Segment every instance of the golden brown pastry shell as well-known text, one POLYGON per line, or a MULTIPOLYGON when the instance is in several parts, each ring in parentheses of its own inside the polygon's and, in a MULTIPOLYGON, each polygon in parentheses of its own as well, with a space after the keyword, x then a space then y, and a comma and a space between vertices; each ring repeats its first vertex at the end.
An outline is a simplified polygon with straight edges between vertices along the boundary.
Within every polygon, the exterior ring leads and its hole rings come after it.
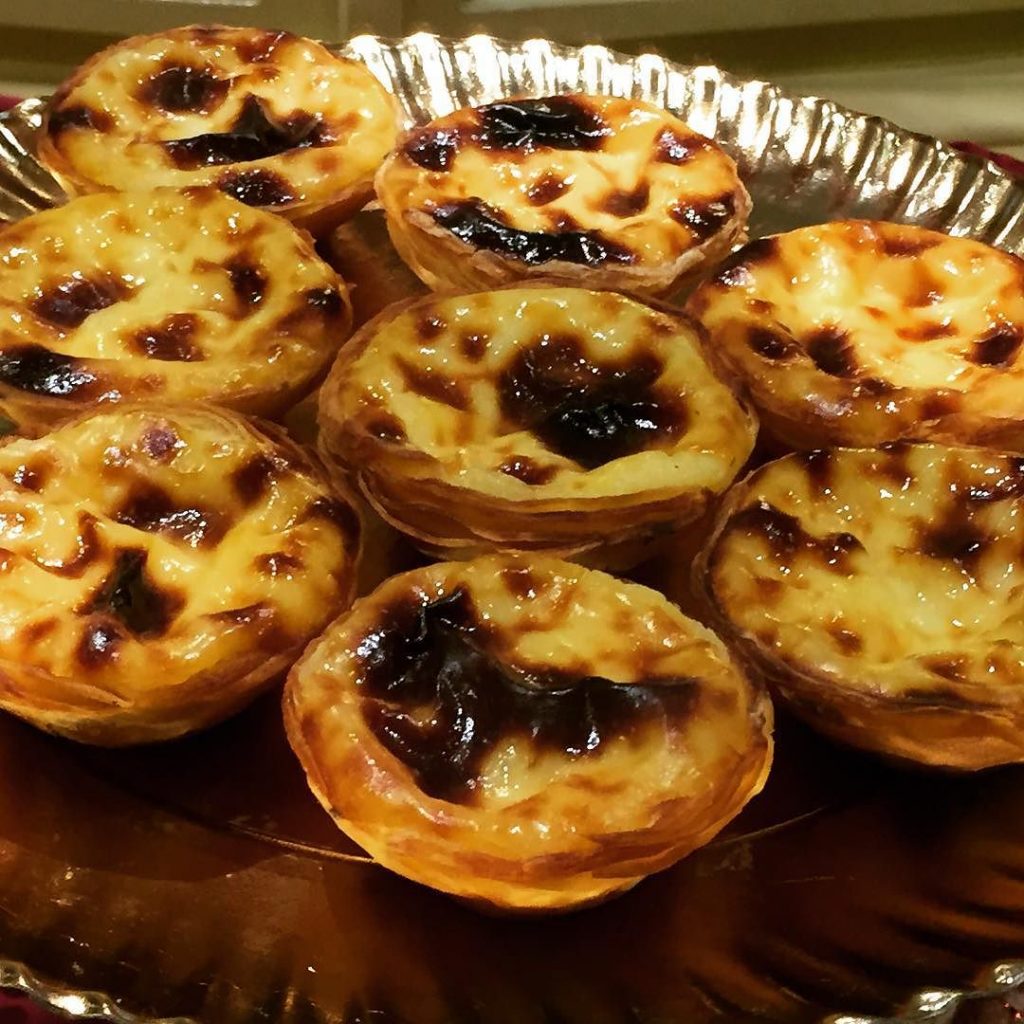
MULTIPOLYGON (((37 156, 72 195, 133 188, 128 173, 127 184, 110 184, 98 180, 83 169, 55 139, 50 127, 51 116, 74 90, 108 62, 113 52, 119 51, 130 54, 155 41, 167 40, 171 45, 192 35, 201 40, 201 45, 208 45, 211 37, 222 34, 222 45, 232 47, 238 39, 272 37, 276 33, 254 28, 248 29, 222 25, 188 25, 161 33, 134 36, 120 41, 90 57, 57 89, 47 105, 37 143, 37 156)), ((375 167, 353 180, 345 181, 344 165, 321 170, 316 194, 263 207, 319 238, 353 216, 372 199, 375 167), (333 190, 323 189, 321 182, 337 182, 333 190)), ((358 68, 364 83, 386 106, 391 118, 390 138, 398 132, 399 114, 397 103, 370 73, 355 62, 331 53, 313 40, 291 37, 294 41, 307 47, 324 63, 342 62, 358 68)), ((287 185, 291 184, 286 167, 278 158, 271 157, 224 165, 249 171, 254 168, 269 170, 287 185)), ((178 188, 196 184, 213 184, 212 172, 196 169, 192 182, 182 175, 173 175, 160 184, 178 188)))
POLYGON ((851 220, 818 225, 755 240, 735 253, 721 270, 690 297, 685 308, 709 329, 709 355, 723 375, 751 399, 767 433, 791 448, 810 450, 826 446, 870 447, 901 440, 977 445, 1007 451, 1024 451, 1024 408, 1012 398, 1013 383, 1021 374, 1021 342, 1024 337, 1024 263, 1017 257, 974 241, 907 224, 851 220))
MULTIPOLYGON (((717 512, 712 532, 693 563, 691 582, 699 613, 722 636, 753 674, 767 682, 773 694, 816 730, 837 741, 910 764, 956 771, 971 771, 1024 761, 1024 697, 1014 684, 991 685, 963 679, 943 679, 912 693, 888 692, 866 664, 851 678, 825 672, 818 665, 772 649, 735 621, 714 586, 713 574, 721 562, 720 541, 736 512, 747 504, 753 483, 765 466, 732 487, 717 512)), ((892 445, 894 451, 917 446, 892 445)), ((814 458, 820 450, 805 457, 814 458)))
MULTIPOLYGON (((405 132, 376 174, 375 191, 386 213, 389 235, 402 258, 431 289, 481 290, 539 278, 554 279, 569 285, 648 296, 668 295, 693 284, 726 257, 734 245, 743 242, 751 201, 731 159, 711 140, 699 135, 668 112, 642 101, 582 94, 547 98, 539 102, 560 102, 577 106, 585 119, 595 115, 614 139, 618 132, 634 133, 625 151, 603 152, 604 144, 582 146, 584 152, 548 147, 542 141, 535 152, 527 147, 479 144, 478 111, 467 107, 405 132), (603 237, 634 251, 633 263, 613 261, 579 263, 555 257, 539 264, 466 242, 436 222, 430 211, 435 206, 461 198, 479 199, 505 213, 510 206, 519 214, 552 216, 564 211, 573 231, 600 227, 603 237), (427 168, 407 158, 406 147, 434 131, 457 140, 451 167, 427 168), (727 201, 729 213, 707 230, 689 234, 672 220, 671 205, 727 201), (547 184, 554 166, 562 174, 553 199, 536 197, 529 180, 539 171, 541 189, 547 184), (658 131, 676 140, 685 155, 676 161, 666 157, 658 131), (462 168, 459 159, 464 150, 483 157, 485 167, 462 168), (664 234, 656 239, 657 259, 646 253, 649 239, 664 234), (653 118, 651 133, 635 118, 653 118), (501 179, 500 195, 487 192, 501 179), (598 209, 611 216, 594 219, 598 209), (611 205, 625 199, 625 210, 611 205), (632 205, 643 189, 643 202, 632 205), (517 183, 506 194, 509 181, 517 183), (632 163, 618 173, 627 159, 632 163)), ((567 227, 530 228, 555 235, 567 227)), ((515 104, 516 97, 498 102, 515 104)))
MULTIPOLYGON (((359 695, 343 692, 338 701, 318 711, 317 697, 305 687, 306 674, 320 672, 320 649, 333 631, 344 631, 350 616, 341 617, 292 669, 284 694, 284 716, 290 744, 302 763, 311 789, 342 830, 386 867, 432 888, 504 911, 546 913, 588 905, 630 888, 648 874, 661 870, 712 839, 764 785, 772 759, 772 708, 763 690, 738 672, 721 642, 657 595, 655 600, 673 620, 696 632, 732 669, 747 711, 743 749, 734 748, 736 721, 730 725, 729 753, 714 761, 714 779, 700 796, 658 790, 640 799, 637 812, 648 824, 626 832, 595 833, 600 801, 592 808, 597 817, 586 822, 550 821, 552 840, 523 835, 514 826, 516 807, 465 806, 423 794, 405 766, 360 723, 359 695), (329 713, 347 737, 343 747, 330 753, 330 729, 320 713, 329 713)), ((442 563, 393 578, 353 607, 353 616, 421 586, 430 594, 445 592, 442 582, 461 566, 442 563)), ((593 572, 546 557, 528 558, 497 554, 464 565, 485 567, 492 575, 524 570, 540 580, 553 571, 580 575, 593 572)), ((543 821, 545 800, 540 796, 536 809, 522 812, 543 821)), ((687 742, 673 724, 669 744, 687 742)))
MULTIPOLYGON (((201 617, 205 625, 183 634, 129 630, 143 649, 121 670, 119 647, 129 635, 118 622, 117 606, 90 608, 107 581, 101 579, 98 588, 83 579, 75 604, 62 611, 60 619, 112 625, 121 637, 113 655, 101 662, 98 656, 56 653, 36 663, 31 655, 35 610, 18 604, 11 642, 0 649, 0 707, 45 731, 84 743, 114 747, 168 740, 210 726, 240 710, 281 678, 320 626, 352 601, 360 555, 360 532, 345 491, 313 453, 295 444, 281 429, 269 423, 259 426, 212 405, 154 405, 143 408, 124 407, 71 421, 36 443, 14 439, 0 447, 0 458, 16 450, 23 459, 27 443, 36 445, 22 465, 29 466, 42 445, 59 450, 60 439, 95 421, 129 423, 126 434, 104 433, 115 447, 138 426, 197 439, 196 431, 221 429, 218 444, 245 446, 243 456, 272 460, 282 480, 295 473, 295 497, 290 500, 287 482, 279 484, 282 501, 328 503, 339 512, 327 512, 318 528, 335 538, 323 543, 307 530, 300 546, 319 547, 323 558, 335 560, 317 568, 318 581, 308 589, 317 606, 312 616, 284 610, 295 597, 256 586, 261 602, 201 617), (195 646, 193 671, 171 672, 177 660, 187 663, 186 651, 174 654, 176 643, 195 646), (223 655, 196 646, 196 637, 216 643, 226 639, 223 655)), ((111 510, 100 518, 86 510, 100 529, 99 540, 86 541, 78 549, 115 564, 121 551, 162 552, 155 545, 163 527, 139 527, 133 537, 103 523, 125 523, 124 514, 111 510)), ((145 472, 127 478, 139 496, 138 514, 174 515, 150 503, 176 497, 173 490, 162 491, 163 474, 147 479, 145 472)), ((232 537, 229 531, 223 538, 197 544, 209 569, 226 558, 249 558, 246 537, 232 537)), ((0 476, 0 493, 10 496, 20 487, 0 476)), ((0 568, 7 573, 12 552, 3 549, 0 568)), ((78 579, 78 569, 60 578, 62 585, 78 579)), ((147 594, 110 600, 153 601, 147 594)), ((187 592, 183 615, 199 616, 186 603, 193 599, 187 592)), ((88 475, 103 480, 103 471, 94 467, 88 475)), ((40 593, 49 605, 43 612, 53 613, 52 598, 40 593)), ((52 465, 52 457, 40 461, 40 467, 52 465)), ((158 595, 170 584, 158 581, 158 595)), ((95 508, 87 498, 80 507, 95 508)), ((226 475, 217 484, 228 488, 226 475)))
POLYGON ((0 401, 23 435, 38 435, 97 406, 117 403, 210 402, 263 418, 281 415, 317 384, 352 327, 352 311, 347 286, 333 269, 317 257, 310 237, 276 216, 246 206, 212 188, 160 189, 127 193, 107 192, 80 198, 7 227, 0 235, 0 251, 11 258, 0 289, 0 306, 19 318, 19 331, 6 330, 0 338, 0 401))
MULTIPOLYGON (((353 482, 384 520, 412 538, 423 551, 438 557, 473 557, 493 549, 539 551, 597 566, 629 568, 653 552, 666 534, 702 517, 717 494, 713 487, 652 480, 650 487, 591 496, 543 495, 538 487, 518 499, 458 483, 438 456, 417 447, 380 438, 344 409, 346 391, 352 387, 356 365, 390 322, 407 313, 430 308, 438 301, 474 298, 474 294, 443 293, 401 301, 388 307, 356 331, 339 356, 319 394, 319 445, 326 459, 345 466, 353 482)), ((749 455, 757 429, 754 415, 740 401, 736 431, 727 440, 749 455)), ((507 285, 481 296, 536 292, 539 297, 551 289, 565 289, 564 282, 545 280, 507 285)), ((659 317, 700 335, 701 328, 675 308, 657 303, 643 304, 659 317)), ((606 292, 609 298, 639 303, 635 297, 606 292)), ((723 388, 725 399, 735 403, 735 397, 723 388)))

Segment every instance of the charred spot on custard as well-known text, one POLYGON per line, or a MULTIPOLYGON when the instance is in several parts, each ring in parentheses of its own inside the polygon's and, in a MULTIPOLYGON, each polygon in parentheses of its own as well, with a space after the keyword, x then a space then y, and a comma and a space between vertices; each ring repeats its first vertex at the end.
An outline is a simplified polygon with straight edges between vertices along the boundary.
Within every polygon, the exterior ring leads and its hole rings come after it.
POLYGON ((950 681, 964 681, 967 675, 968 659, 963 655, 928 655, 920 659, 922 665, 933 674, 950 681))
POLYGON ((307 306, 322 315, 325 319, 332 320, 340 316, 345 311, 341 296, 336 288, 326 287, 325 288, 311 289, 303 293, 303 298, 307 306))
POLYGON ((500 575, 503 584, 510 594, 520 601, 533 600, 543 588, 543 584, 527 566, 507 566, 501 570, 500 575))
POLYGON ((121 646, 126 638, 123 630, 117 623, 105 619, 87 622, 75 650, 75 654, 79 663, 88 669, 97 669, 116 660, 121 646))
POLYGON ((139 101, 147 105, 157 107, 169 113, 194 112, 209 113, 221 104, 230 86, 230 80, 221 77, 210 68, 172 64, 164 67, 141 84, 138 94, 139 101))
POLYGON ((549 171, 540 175, 526 190, 526 197, 530 204, 538 207, 547 205, 564 194, 570 187, 569 182, 549 171))
POLYGON ((921 405, 921 418, 925 420, 937 420, 949 415, 957 413, 961 407, 962 399, 960 395, 949 392, 936 391, 925 396, 921 405))
POLYGON ((205 359, 205 354, 195 343, 193 339, 199 326, 197 316, 191 312, 168 315, 159 325, 140 329, 133 335, 132 344, 137 352, 145 357, 160 361, 185 362, 201 361, 205 359))
POLYGON ((809 356, 816 367, 823 372, 833 377, 846 378, 855 376, 858 369, 854 352, 847 332, 834 326, 820 328, 805 338, 804 343, 809 356))
POLYGON ((365 428, 370 435, 385 442, 400 443, 407 439, 407 434, 403 425, 396 417, 384 410, 376 413, 366 421, 365 428))
POLYGON ((434 340, 448 328, 448 324, 435 313, 428 312, 417 318, 414 327, 416 334, 422 341, 427 342, 434 340))
POLYGON ((880 232, 877 237, 880 251, 885 255, 890 257, 901 258, 915 257, 939 244, 941 239, 934 238, 914 232, 898 233, 880 232))
POLYGON ((131 493, 125 501, 113 514, 117 522, 145 532, 159 533, 195 547, 215 542, 222 536, 224 531, 220 513, 213 510, 196 507, 180 507, 169 494, 157 485, 139 481, 133 487, 131 493))
POLYGON ((108 132, 114 127, 113 117, 106 111, 97 109, 84 104, 54 109, 48 117, 47 130, 50 135, 59 135, 69 129, 85 128, 100 132, 108 132))
POLYGON ((114 567, 110 573, 78 611, 83 615, 99 614, 113 616, 138 638, 164 635, 185 601, 181 596, 156 584, 148 573, 146 566, 148 554, 144 549, 121 549, 116 552, 114 567))
POLYGON ((851 556, 865 549, 857 537, 847 532, 830 533, 820 538, 809 534, 795 516, 783 512, 771 503, 761 500, 743 509, 732 518, 730 527, 748 535, 764 538, 775 558, 785 561, 800 553, 810 555, 822 562, 824 567, 840 573, 848 574, 852 571, 851 556))
POLYGON ((409 598, 383 611, 378 628, 361 639, 355 651, 361 667, 362 713, 377 741, 409 769, 419 788, 431 798, 470 805, 476 797, 489 754, 509 739, 524 738, 539 752, 552 752, 571 760, 598 755, 609 742, 631 742, 647 728, 692 715, 701 695, 700 683, 690 679, 666 679, 619 685, 599 677, 577 678, 566 673, 533 673, 504 664, 492 653, 489 627, 481 620, 466 589, 461 588, 426 603, 409 598))
POLYGON ((834 453, 826 448, 809 452, 797 457, 801 462, 811 484, 819 494, 825 494, 829 492, 833 481, 834 465, 834 453))
POLYGON ((700 241, 706 240, 720 230, 735 214, 735 196, 731 193, 726 193, 720 196, 706 199, 682 199, 671 206, 668 211, 670 217, 685 227, 700 241))
POLYGON ((600 266, 608 263, 631 264, 636 261, 636 254, 624 246, 611 240, 597 230, 580 231, 572 228, 550 232, 522 230, 511 226, 505 214, 481 200, 473 198, 443 204, 431 211, 434 221, 468 246, 509 256, 531 265, 541 265, 555 260, 590 266, 600 266))
POLYGON ((599 204, 600 208, 611 215, 621 218, 627 218, 641 213, 647 208, 650 198, 650 186, 648 182, 642 180, 633 190, 611 190, 599 204))
POLYGON ((784 360, 792 357, 797 352, 797 346, 783 334, 765 326, 752 326, 747 331, 746 338, 747 346, 755 353, 763 358, 774 361, 784 360))
POLYGON ((689 410, 684 397, 663 395, 654 387, 663 370, 662 362, 652 354, 635 358, 629 364, 605 365, 589 362, 579 339, 571 335, 549 338, 545 342, 521 349, 499 380, 499 401, 503 415, 517 426, 530 430, 551 450, 590 470, 684 434, 689 424, 689 410))
POLYGON ((482 331, 462 332, 459 338, 459 348, 461 353, 466 360, 474 363, 479 361, 485 355, 490 338, 489 333, 482 331))
POLYGON ((958 513, 952 515, 944 522, 937 524, 926 524, 919 529, 920 548, 924 554, 937 560, 952 561, 961 568, 971 571, 991 540, 989 535, 967 515, 958 513))
POLYGON ((449 170, 458 153, 460 145, 459 133, 453 130, 424 128, 413 132, 408 138, 402 148, 403 155, 410 161, 423 169, 435 172, 445 172, 449 170))
POLYGON ((909 341, 928 341, 951 336, 956 333, 953 325, 936 322, 924 322, 897 329, 897 334, 901 339, 909 341))
POLYGON ((221 191, 247 205, 254 206, 279 206, 295 201, 296 197, 288 183, 278 175, 266 169, 252 169, 248 170, 227 172, 217 179, 216 185, 221 191))
POLYGON ((331 497, 321 496, 312 501, 299 519, 300 523, 318 520, 329 522, 342 531, 352 541, 356 540, 361 532, 361 525, 358 516, 348 503, 331 497))
POLYGON ((512 477, 530 486, 537 486, 546 484, 556 475, 557 469, 552 466, 543 466, 527 456, 517 455, 509 458, 498 467, 499 472, 512 477))
POLYGON ((11 481, 20 489, 38 493, 46 485, 49 469, 53 467, 37 462, 32 464, 25 463, 18 466, 10 476, 11 481))
POLYGON ((976 341, 971 352, 967 357, 972 362, 978 365, 996 367, 1009 365, 1014 362, 1024 339, 1024 330, 1019 325, 1001 324, 992 328, 976 341))
POLYGON ((113 274, 88 278, 76 273, 68 278, 46 286, 30 304, 30 308, 36 317, 59 328, 70 329, 78 327, 92 314, 111 306, 127 297, 131 290, 113 274))
POLYGON ((834 641, 839 650, 845 655, 854 656, 862 652, 863 646, 863 638, 857 633, 839 624, 832 623, 827 627, 827 631, 834 641))
POLYGON ((429 371, 412 362, 401 357, 396 357, 395 361, 407 390, 422 397, 463 412, 468 408, 469 398, 468 393, 463 382, 455 378, 448 377, 435 371, 429 371))
POLYGON ((140 443, 145 454, 155 461, 162 463, 170 462, 179 448, 184 447, 184 443, 170 426, 165 424, 150 426, 143 432, 140 443))
POLYGON ((238 257, 225 265, 233 291, 241 307, 247 311, 260 304, 264 298, 268 282, 268 278, 262 267, 238 257))
POLYGON ((10 345, 0 351, 0 382, 25 392, 46 397, 64 399, 91 397, 97 393, 98 377, 75 357, 61 354, 35 344, 10 345))
POLYGON ((569 96, 554 96, 545 98, 502 101, 478 108, 478 127, 473 134, 474 142, 482 148, 507 152, 518 151, 529 153, 541 149, 594 151, 600 149, 611 129, 598 114, 576 98, 569 96))
POLYGON ((261 99, 251 94, 245 98, 233 123, 224 132, 206 133, 191 137, 164 141, 161 145, 177 168, 188 170, 206 166, 243 163, 273 157, 292 150, 317 145, 320 141, 316 134, 322 123, 319 116, 300 112, 287 118, 273 118, 261 99))
POLYGON ((230 474, 231 484, 237 496, 247 506, 253 505, 267 494, 276 475, 274 463, 269 457, 261 453, 253 456, 230 474))
POLYGON ((670 128, 664 128, 655 139, 655 162, 666 163, 678 166, 687 162, 697 155, 707 150, 709 146, 708 140, 702 136, 696 134, 685 136, 670 128))

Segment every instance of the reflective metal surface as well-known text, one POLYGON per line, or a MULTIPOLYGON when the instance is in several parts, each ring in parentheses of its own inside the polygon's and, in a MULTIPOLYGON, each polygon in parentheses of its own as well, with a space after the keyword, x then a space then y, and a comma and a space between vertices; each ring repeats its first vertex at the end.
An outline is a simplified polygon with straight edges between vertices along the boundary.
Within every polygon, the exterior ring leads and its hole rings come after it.
MULTIPOLYGON (((1024 767, 962 778, 907 774, 819 739, 785 718, 780 722, 779 759, 766 792, 718 842, 606 906, 548 921, 488 918, 367 864, 315 804, 285 743, 274 696, 204 736, 145 750, 108 752, 73 747, 0 717, 0 955, 0 984, 17 986, 72 1016, 134 1022, 237 1024, 697 1024, 740 1021, 929 1022, 1012 1020, 1024 970, 1024 899, 1024 767)), ((366 62, 398 96, 410 121, 507 95, 577 90, 639 96, 661 104, 720 141, 738 158, 755 202, 752 236, 846 215, 907 220, 986 240, 1024 255, 1024 191, 995 168, 883 122, 706 67, 682 68, 655 56, 626 57, 597 46, 574 50, 537 39, 514 45, 479 36, 453 43, 422 34, 395 42, 360 36, 339 49, 366 62)), ((359 318, 420 288, 391 251, 377 214, 364 214, 337 233, 333 256, 354 285, 359 318)), ((42 104, 31 99, 0 119, 0 219, 14 220, 62 199, 59 187, 31 156, 42 104)), ((638 577, 686 604, 687 551, 678 551, 638 577)), ((398 543, 380 559, 391 570, 414 557, 398 543)))

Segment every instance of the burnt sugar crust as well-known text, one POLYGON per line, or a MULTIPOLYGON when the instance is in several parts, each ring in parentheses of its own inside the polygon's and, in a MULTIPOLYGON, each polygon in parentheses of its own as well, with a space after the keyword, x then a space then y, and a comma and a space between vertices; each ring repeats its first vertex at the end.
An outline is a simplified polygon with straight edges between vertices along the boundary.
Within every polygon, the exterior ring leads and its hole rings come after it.
POLYGON ((118 407, 65 424, 42 439, 10 439, 0 450, 0 706, 43 729, 83 742, 114 746, 168 739, 207 726, 237 711, 286 670, 313 636, 351 600, 359 538, 358 520, 341 492, 332 487, 317 460, 270 426, 263 431, 236 415, 212 407, 155 405, 144 409, 118 407))
POLYGON ((586 904, 624 890, 707 842, 762 788, 772 758, 771 707, 763 691, 749 682, 718 639, 656 592, 560 560, 493 555, 466 563, 441 563, 391 578, 335 622, 294 667, 286 686, 284 712, 291 744, 306 771, 311 788, 341 828, 388 869, 448 893, 508 910, 547 911, 586 904))
POLYGON ((320 444, 327 457, 346 467, 381 515, 431 553, 459 558, 497 548, 546 551, 573 558, 639 560, 648 539, 700 517, 714 496, 725 490, 752 452, 757 422, 712 371, 702 351, 701 329, 677 312, 662 311, 624 295, 538 283, 464 295, 436 295, 391 306, 357 333, 340 355, 320 393, 320 444))
POLYGON ((1011 451, 1024 451, 1024 394, 1019 383, 1024 372, 1024 260, 978 242, 908 225, 863 221, 841 221, 800 229, 749 243, 691 297, 687 308, 710 332, 709 352, 721 369, 750 395, 767 430, 792 447, 808 449, 830 445, 871 446, 900 439, 975 444, 1011 451))
POLYGON ((819 730, 843 742, 922 764, 957 769, 975 769, 1024 760, 1024 634, 1021 627, 1021 515, 1024 504, 1024 461, 1019 457, 983 449, 898 443, 879 449, 834 449, 792 454, 759 469, 728 494, 710 542, 697 562, 697 579, 718 628, 772 683, 777 694, 819 730))
POLYGON ((312 230, 326 230, 357 211, 371 197, 373 174, 394 143, 398 129, 397 104, 365 65, 333 54, 320 44, 284 31, 196 25, 126 39, 93 56, 58 88, 49 105, 41 134, 40 157, 75 192, 211 185, 250 205, 268 208, 312 230))
POLYGON ((87 195, 7 227, 0 237, 0 400, 22 433, 38 433, 97 405, 129 401, 211 401, 249 414, 280 415, 316 384, 351 330, 351 308, 345 283, 318 257, 309 238, 281 219, 246 206, 210 188, 87 195))
POLYGON ((508 99, 446 115, 407 132, 378 172, 375 185, 396 248, 411 268, 431 287, 486 288, 536 276, 556 277, 575 284, 652 295, 665 294, 717 264, 743 236, 751 202, 732 160, 713 142, 665 111, 645 102, 604 96, 569 95, 529 99, 508 99))

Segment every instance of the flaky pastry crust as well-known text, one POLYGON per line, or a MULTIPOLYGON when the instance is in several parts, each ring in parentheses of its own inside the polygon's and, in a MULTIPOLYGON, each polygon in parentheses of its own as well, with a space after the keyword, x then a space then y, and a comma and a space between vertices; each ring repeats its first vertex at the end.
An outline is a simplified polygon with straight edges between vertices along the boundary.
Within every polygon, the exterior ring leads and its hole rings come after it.
POLYGON ((702 352, 699 329, 679 313, 663 312, 624 295, 539 284, 466 295, 429 297, 391 306, 358 332, 340 355, 320 393, 320 442, 327 456, 347 467, 378 512, 432 554, 467 556, 489 549, 542 550, 565 557, 616 558, 618 564, 638 560, 658 535, 700 517, 711 499, 727 487, 751 453, 756 432, 755 419, 713 374, 702 352))
POLYGON ((440 563, 393 578, 360 601, 313 645, 289 675, 284 702, 287 731, 315 794, 342 829, 387 868, 445 892, 508 910, 551 911, 589 903, 626 889, 709 841, 763 785, 771 760, 771 707, 763 692, 750 684, 717 638, 654 591, 555 559, 498 555, 466 563, 440 563))
POLYGON ((479 290, 541 275, 588 287, 651 295, 673 292, 717 264, 743 236, 751 202, 732 160, 714 143, 665 111, 645 102, 605 96, 568 95, 533 99, 511 99, 451 113, 407 132, 376 175, 376 192, 385 210, 391 238, 404 260, 429 286, 479 290))
POLYGON ((265 433, 236 415, 207 406, 156 406, 143 409, 123 407, 76 420, 37 440, 11 439, 0 450, 0 706, 45 730, 90 744, 121 745, 169 739, 208 725, 238 710, 290 666, 310 638, 351 601, 359 530, 354 515, 341 494, 328 485, 317 460, 270 426, 265 433))
POLYGON ((366 66, 334 54, 318 43, 283 31, 194 25, 121 41, 92 57, 58 88, 49 105, 39 143, 39 156, 73 192, 211 185, 248 204, 270 209, 319 234, 359 210, 371 198, 373 174, 393 145, 398 131, 397 105, 366 66))
POLYGON ((0 232, 0 399, 22 433, 37 433, 98 405, 127 401, 209 401, 249 413, 270 416, 284 412, 318 382, 351 329, 351 308, 345 283, 316 254, 310 239, 283 220, 208 189, 93 194, 32 216, 0 232))
POLYGON ((815 727, 840 741, 921 764, 956 769, 975 769, 1024 760, 1024 633, 1021 626, 1024 464, 1020 458, 982 449, 899 443, 880 450, 836 449, 789 455, 754 472, 728 494, 712 537, 697 564, 698 583, 721 629, 771 681, 779 695, 815 727))
POLYGON ((1024 260, 978 242, 908 225, 863 221, 842 221, 808 227, 749 243, 691 297, 687 309, 709 329, 711 354, 723 371, 751 395, 766 430, 792 447, 811 449, 827 445, 871 446, 902 439, 974 444, 1024 452, 1024 260))

